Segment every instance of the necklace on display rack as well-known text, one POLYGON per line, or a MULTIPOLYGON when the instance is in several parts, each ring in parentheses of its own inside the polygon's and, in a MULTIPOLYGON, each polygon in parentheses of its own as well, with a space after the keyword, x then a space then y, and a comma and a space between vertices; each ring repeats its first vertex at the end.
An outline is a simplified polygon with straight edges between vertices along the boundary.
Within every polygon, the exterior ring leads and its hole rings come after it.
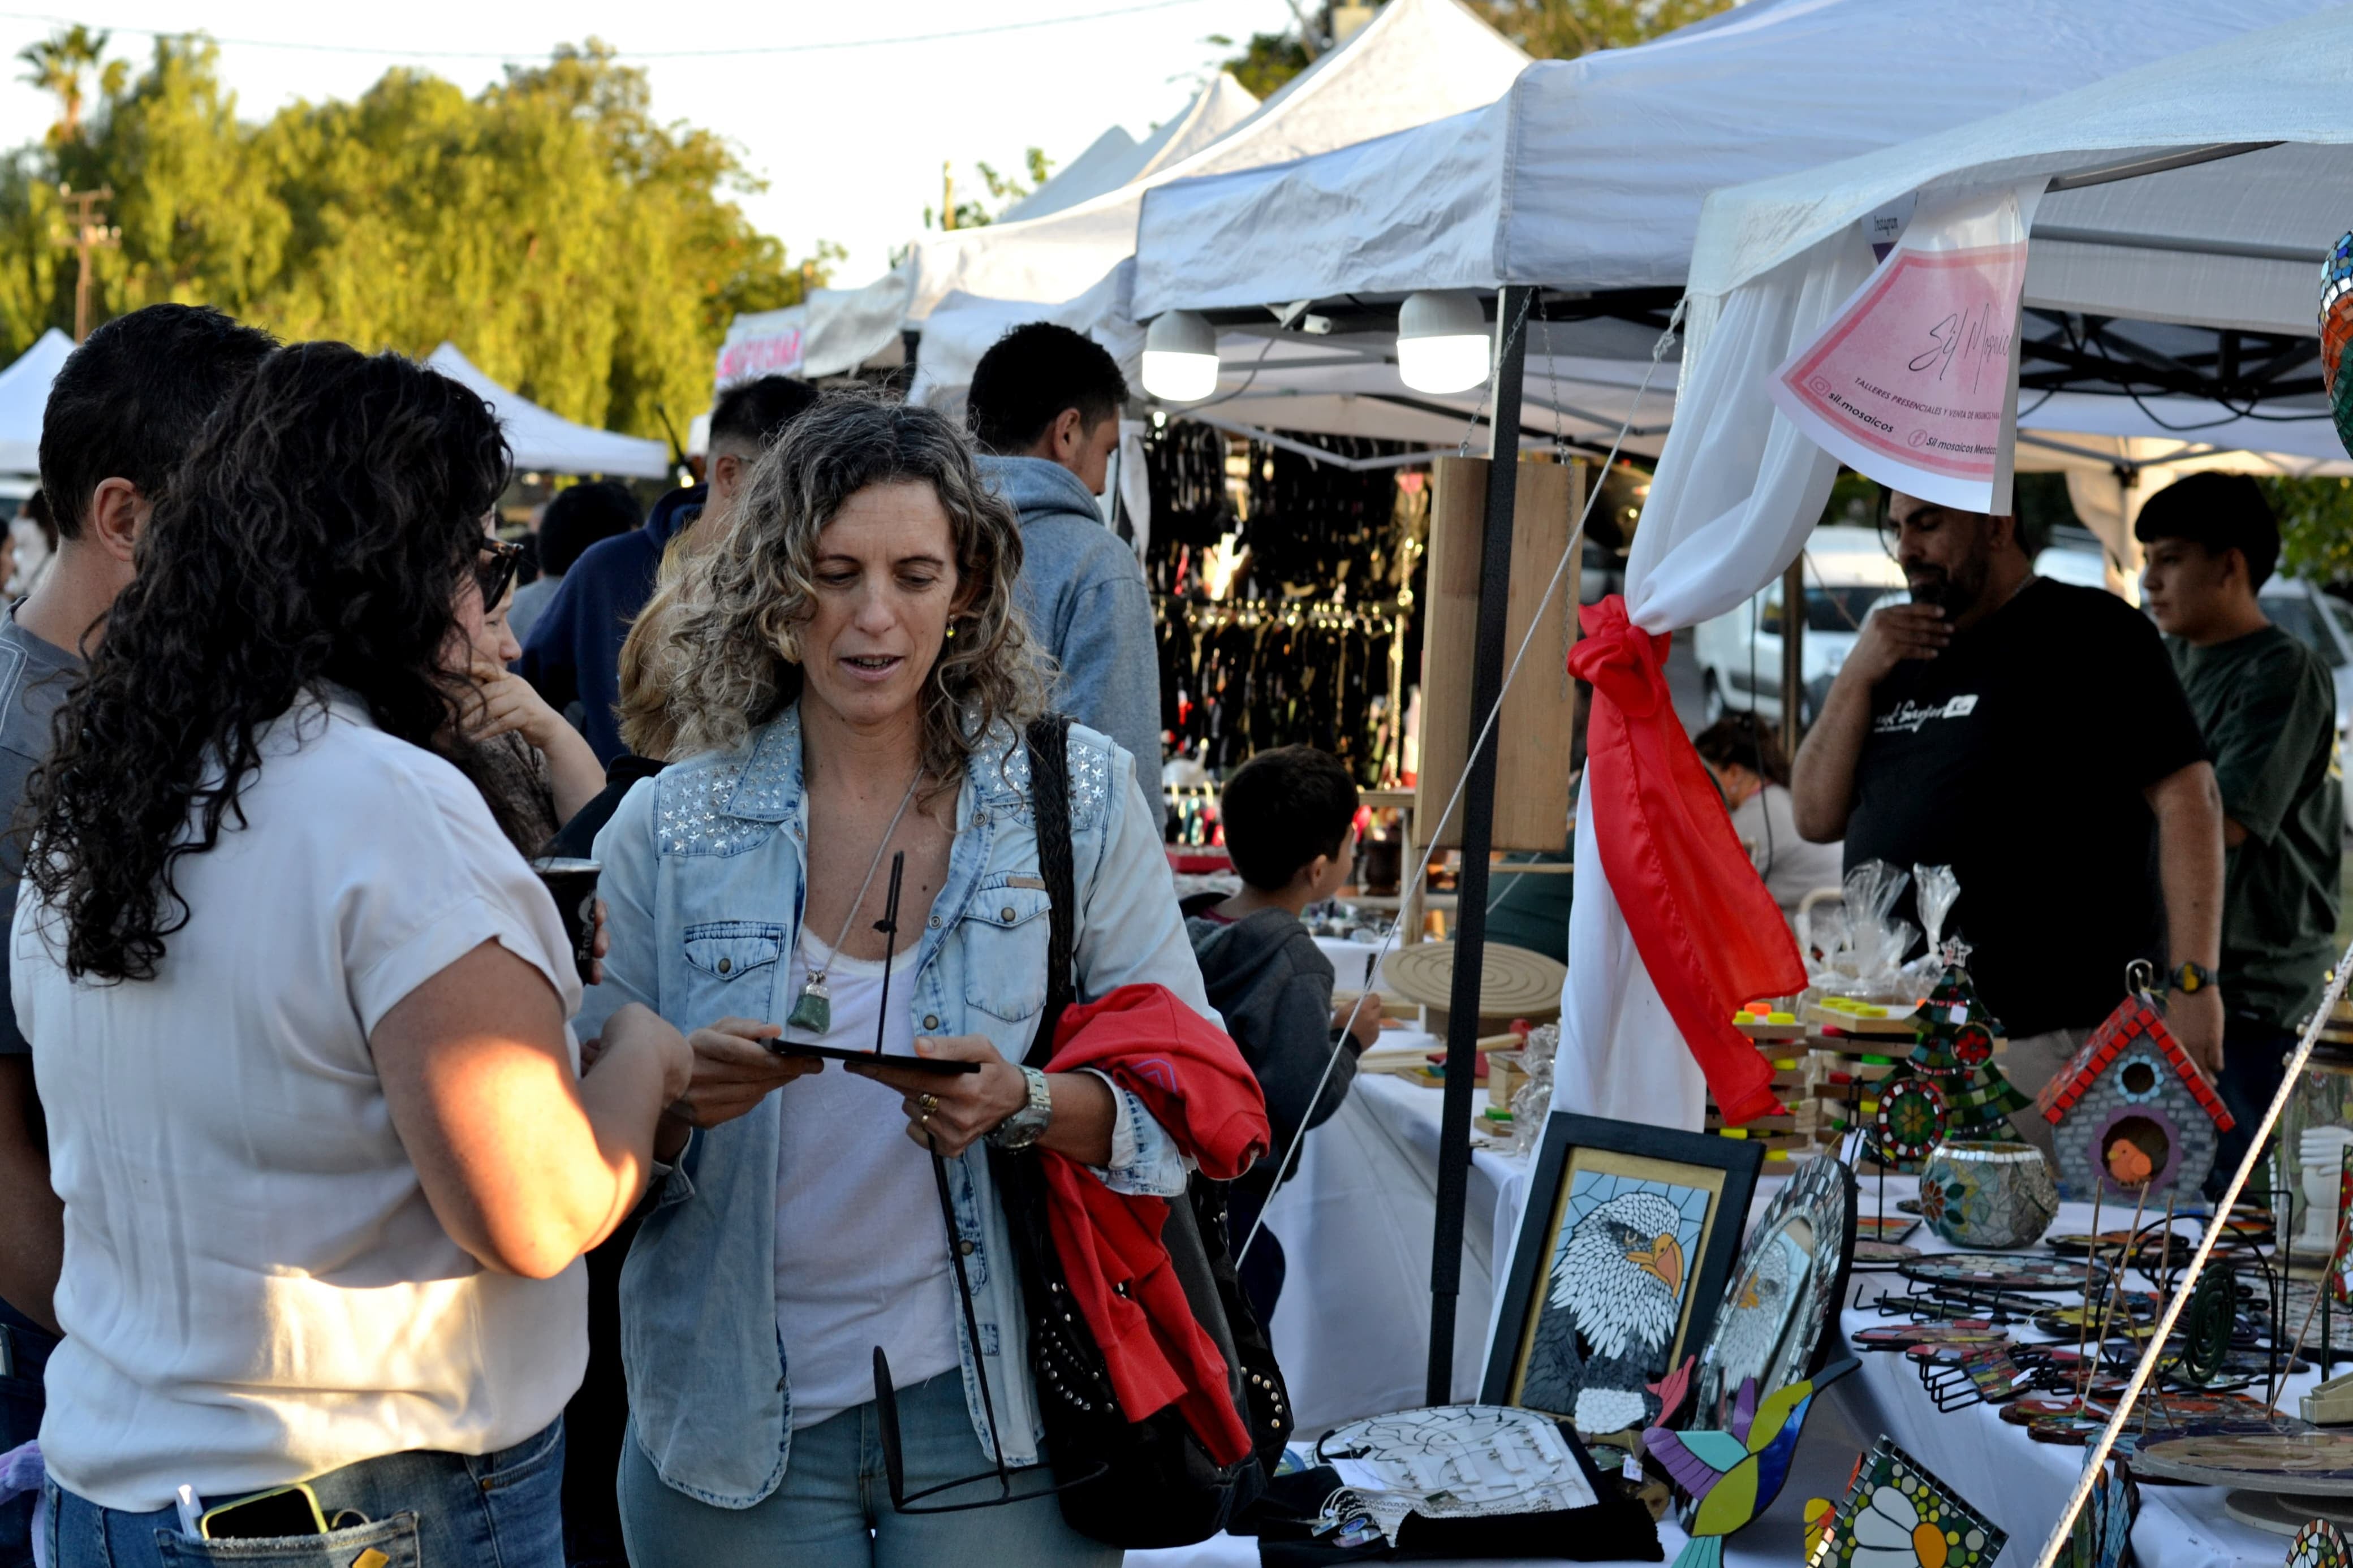
MULTIPOLYGON (((830 1029, 830 993, 827 984, 828 968, 812 968, 786 1023, 786 1029, 805 1029, 822 1038, 830 1029)), ((830 951, 836 957, 841 953, 843 945, 898 826, 923 775, 920 764, 875 850, 861 886, 849 906, 830 951)))

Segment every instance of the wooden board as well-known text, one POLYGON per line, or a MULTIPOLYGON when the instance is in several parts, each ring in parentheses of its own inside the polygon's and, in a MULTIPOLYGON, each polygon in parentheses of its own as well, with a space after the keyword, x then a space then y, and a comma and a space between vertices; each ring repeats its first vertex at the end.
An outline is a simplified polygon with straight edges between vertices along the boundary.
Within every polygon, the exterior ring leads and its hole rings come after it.
MULTIPOLYGON (((1433 848, 1460 847, 1461 809, 1439 830, 1437 820, 1462 773, 1471 736, 1481 716, 1471 712, 1489 463, 1484 458, 1436 458, 1430 518, 1417 828, 1433 848)), ((1493 848, 1558 852, 1566 842, 1575 684, 1564 668, 1574 628, 1578 572, 1573 565, 1550 603, 1498 721, 1499 749, 1493 848)), ((1586 483, 1584 465, 1522 462, 1518 467, 1505 642, 1505 668, 1534 618, 1568 543, 1586 483)))

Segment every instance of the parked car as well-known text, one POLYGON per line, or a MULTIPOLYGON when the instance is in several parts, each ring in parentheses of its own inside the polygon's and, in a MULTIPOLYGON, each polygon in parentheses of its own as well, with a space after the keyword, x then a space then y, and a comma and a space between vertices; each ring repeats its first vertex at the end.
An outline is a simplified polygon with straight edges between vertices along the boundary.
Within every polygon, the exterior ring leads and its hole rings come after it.
MULTIPOLYGON (((1804 552, 1805 604, 1800 655, 1806 692, 1800 721, 1809 723, 1873 607, 1886 597, 1901 603, 1908 592, 1903 574, 1873 529, 1832 524, 1816 529, 1804 552)), ((1741 607, 1699 626, 1694 638, 1694 655, 1702 672, 1705 716, 1710 722, 1730 710, 1753 710, 1770 724, 1781 721, 1782 583, 1777 580, 1741 607)))

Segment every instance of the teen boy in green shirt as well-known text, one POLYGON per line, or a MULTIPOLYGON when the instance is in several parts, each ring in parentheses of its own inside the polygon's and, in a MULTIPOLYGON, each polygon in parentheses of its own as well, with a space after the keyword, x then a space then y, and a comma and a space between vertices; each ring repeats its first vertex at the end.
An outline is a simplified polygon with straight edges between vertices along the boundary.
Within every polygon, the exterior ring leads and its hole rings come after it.
POLYGON ((2248 1134, 2280 1086, 2283 1059, 2323 989, 2338 912, 2344 808, 2335 757, 2335 699, 2329 669, 2309 647, 2266 619, 2257 595, 2277 563, 2278 527, 2260 487, 2248 476, 2198 472, 2158 492, 2146 503, 2134 531, 2145 548, 2144 598, 2162 632, 2212 761, 2223 804, 2226 865, 2219 985, 2225 1011, 2224 1065, 2218 1089, 2239 1126, 2223 1138, 2209 1193, 2220 1191, 2245 1151, 2248 1134))

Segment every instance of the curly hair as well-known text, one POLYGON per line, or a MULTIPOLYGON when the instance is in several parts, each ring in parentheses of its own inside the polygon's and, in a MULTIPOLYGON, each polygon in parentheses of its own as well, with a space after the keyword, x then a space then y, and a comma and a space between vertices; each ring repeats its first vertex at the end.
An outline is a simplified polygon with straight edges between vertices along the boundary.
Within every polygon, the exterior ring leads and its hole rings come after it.
POLYGON ((1044 709, 1048 668, 1014 601, 1023 555, 1017 515, 978 476, 966 437, 938 414, 864 393, 833 393, 793 423, 754 468, 723 541, 692 554, 674 548, 623 650, 619 710, 623 737, 636 754, 669 760, 733 746, 796 700, 803 686, 798 637, 815 609, 814 563, 819 535, 851 496, 874 485, 917 481, 930 486, 948 516, 960 589, 953 630, 927 677, 920 743, 922 764, 940 791, 955 783, 994 724, 1022 724, 1044 709))
POLYGON ((208 425, 138 540, 135 578, 114 603, 104 640, 55 723, 52 759, 32 777, 24 815, 36 845, 24 876, 63 925, 68 973, 111 982, 153 978, 170 936, 190 917, 173 879, 179 859, 215 848, 262 761, 262 742, 272 723, 332 683, 353 694, 385 731, 449 759, 503 812, 459 721, 471 688, 444 668, 445 650, 460 632, 454 604, 483 540, 481 518, 508 481, 512 458, 489 406, 463 385, 394 353, 367 356, 341 343, 308 342, 276 350, 208 425))

